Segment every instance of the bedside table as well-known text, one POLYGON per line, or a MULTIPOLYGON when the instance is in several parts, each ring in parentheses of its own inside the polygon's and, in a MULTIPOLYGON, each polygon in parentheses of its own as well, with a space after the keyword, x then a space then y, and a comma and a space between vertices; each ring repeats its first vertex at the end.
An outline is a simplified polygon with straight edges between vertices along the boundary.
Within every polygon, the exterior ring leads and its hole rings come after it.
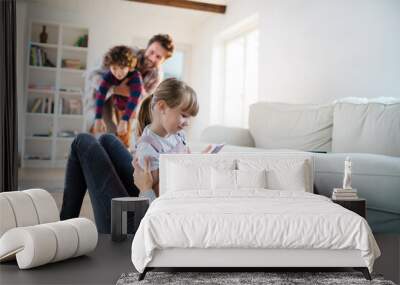
POLYGON ((136 231, 149 206, 149 198, 133 197, 122 197, 120 198, 113 198, 111 202, 111 233, 112 241, 124 241, 127 237, 127 212, 134 212, 134 234, 136 231))
POLYGON ((360 198, 356 198, 358 199, 350 200, 345 200, 335 199, 331 199, 334 203, 338 204, 345 208, 350 210, 356 213, 364 218, 366 218, 366 199, 360 198))

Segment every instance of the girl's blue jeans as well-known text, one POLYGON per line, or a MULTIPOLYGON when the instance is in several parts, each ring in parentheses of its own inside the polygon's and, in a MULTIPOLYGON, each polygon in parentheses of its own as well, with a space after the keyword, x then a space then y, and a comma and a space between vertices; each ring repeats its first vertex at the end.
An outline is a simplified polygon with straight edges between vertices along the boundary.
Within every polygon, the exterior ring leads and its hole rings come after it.
MULTIPOLYGON (((104 134, 98 139, 91 135, 86 133, 81 133, 72 141, 70 154, 67 162, 63 200, 60 216, 60 220, 74 218, 79 216, 82 204, 86 191, 88 190, 94 214, 96 225, 99 233, 110 233, 111 224, 111 200, 116 197, 139 196, 139 191, 133 182, 133 175, 132 156, 122 143, 115 135, 109 134, 104 134)), ((133 227, 133 213, 128 213, 128 233, 133 227)))

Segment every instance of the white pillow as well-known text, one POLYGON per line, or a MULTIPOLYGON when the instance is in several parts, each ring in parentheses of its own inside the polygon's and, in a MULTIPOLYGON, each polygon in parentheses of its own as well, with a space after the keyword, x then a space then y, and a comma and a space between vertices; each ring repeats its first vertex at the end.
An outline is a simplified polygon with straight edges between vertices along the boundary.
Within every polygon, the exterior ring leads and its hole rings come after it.
POLYGON ((168 174, 167 187, 168 191, 182 191, 200 189, 211 189, 211 167, 191 165, 189 166, 182 164, 170 163, 167 170, 168 174))
POLYGON ((256 171, 266 170, 266 177, 267 187, 265 188, 276 190, 284 190, 301 191, 312 192, 312 186, 311 177, 312 177, 310 161, 308 159, 298 158, 279 159, 275 158, 263 159, 238 159, 238 166, 239 170, 256 171))
POLYGON ((194 154, 162 154, 160 157, 160 194, 172 191, 177 191, 196 190, 199 192, 203 192, 212 191, 211 178, 211 168, 220 169, 236 169, 236 160, 229 157, 220 156, 213 154, 202 154, 198 155, 194 154))
POLYGON ((212 184, 211 188, 214 190, 223 189, 228 190, 226 189, 232 190, 236 190, 236 170, 224 169, 220 169, 212 168, 211 173, 211 178, 212 184))
POLYGON ((211 174, 212 188, 214 190, 237 190, 243 188, 266 188, 267 184, 266 177, 266 173, 265 169, 261 170, 240 170, 220 169, 212 168, 211 174))
POLYGON ((301 191, 306 192, 306 187, 307 187, 305 171, 304 165, 304 161, 298 163, 291 163, 283 165, 279 165, 279 166, 269 170, 267 173, 268 185, 268 189, 277 190, 286 190, 301 191))
POLYGON ((237 178, 237 188, 267 188, 267 173, 265 169, 261 169, 263 170, 236 170, 237 178))

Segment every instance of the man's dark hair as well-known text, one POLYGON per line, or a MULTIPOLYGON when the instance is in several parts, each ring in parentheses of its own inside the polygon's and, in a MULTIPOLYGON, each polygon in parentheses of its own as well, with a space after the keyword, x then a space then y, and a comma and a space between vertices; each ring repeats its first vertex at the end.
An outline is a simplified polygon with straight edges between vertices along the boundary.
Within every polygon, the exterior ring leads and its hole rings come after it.
POLYGON ((165 59, 167 59, 171 57, 174 51, 175 47, 173 40, 171 36, 167 34, 156 34, 158 35, 154 35, 149 41, 147 47, 149 47, 152 43, 157 42, 167 51, 167 54, 165 59))

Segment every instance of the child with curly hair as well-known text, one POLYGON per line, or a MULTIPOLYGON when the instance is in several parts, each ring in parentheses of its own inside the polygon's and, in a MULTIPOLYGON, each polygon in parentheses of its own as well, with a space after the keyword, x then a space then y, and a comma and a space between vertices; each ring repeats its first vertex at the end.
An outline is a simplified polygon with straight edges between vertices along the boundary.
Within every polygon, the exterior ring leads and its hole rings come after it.
POLYGON ((143 88, 143 84, 142 77, 139 71, 135 69, 137 63, 137 59, 136 55, 131 48, 122 45, 111 48, 104 57, 103 62, 103 66, 109 70, 103 75, 100 85, 96 91, 96 109, 95 116, 94 133, 105 132, 106 126, 102 117, 104 104, 108 90, 113 86, 117 86, 123 81, 127 82, 130 92, 129 97, 120 96, 115 94, 112 96, 113 104, 116 110, 117 134, 126 147, 130 147, 131 134, 132 132, 131 127, 132 125, 130 119, 135 118, 135 110, 139 103, 143 88))

